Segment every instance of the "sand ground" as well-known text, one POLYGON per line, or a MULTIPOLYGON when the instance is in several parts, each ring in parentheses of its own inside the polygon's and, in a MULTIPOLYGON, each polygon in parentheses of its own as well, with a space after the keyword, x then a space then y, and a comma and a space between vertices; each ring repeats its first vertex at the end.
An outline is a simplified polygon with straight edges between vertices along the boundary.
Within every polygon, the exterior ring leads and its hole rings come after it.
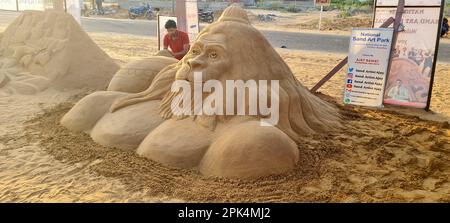
MULTIPOLYGON (((61 92, 50 89, 33 96, 0 96, 0 202, 164 202, 182 201, 205 202, 379 202, 450 202, 450 107, 449 64, 438 64, 430 113, 407 109, 402 109, 401 113, 392 111, 399 109, 391 108, 381 111, 355 107, 342 107, 340 103, 343 85, 343 73, 337 74, 320 90, 323 98, 340 106, 347 131, 321 136, 306 137, 299 145, 300 161, 296 169, 286 174, 248 181, 203 177, 194 170, 184 170, 169 168, 137 156, 133 153, 104 147, 95 144, 87 135, 71 132, 58 125, 59 120, 77 100, 89 93, 88 89, 61 92)), ((309 89, 345 55, 329 54, 302 51, 278 50, 296 76, 309 89)), ((133 36, 90 33, 95 42, 121 65, 132 60, 153 54, 156 50, 156 39, 133 36)))

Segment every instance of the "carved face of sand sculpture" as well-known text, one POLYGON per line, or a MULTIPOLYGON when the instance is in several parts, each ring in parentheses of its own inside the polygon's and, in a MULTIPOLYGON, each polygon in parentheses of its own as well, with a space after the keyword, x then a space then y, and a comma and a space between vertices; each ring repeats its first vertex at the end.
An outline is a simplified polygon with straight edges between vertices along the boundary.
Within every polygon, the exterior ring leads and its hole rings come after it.
POLYGON ((298 160, 298 148, 296 144, 302 136, 329 131, 340 126, 338 114, 336 108, 313 95, 297 81, 288 67, 259 31, 250 25, 245 11, 235 6, 230 6, 224 12, 219 21, 207 27, 201 32, 188 53, 178 64, 168 66, 157 75, 148 89, 140 93, 128 95, 116 92, 98 92, 88 96, 77 103, 61 121, 63 125, 71 129, 88 132, 94 140, 104 145, 136 149, 138 154, 167 165, 185 168, 198 168, 202 174, 227 177, 252 178, 284 172, 294 168, 298 160), (196 70, 203 72, 203 80, 218 80, 222 82, 229 80, 280 80, 280 120, 277 126, 261 127, 257 117, 236 115, 224 117, 206 116, 173 117, 170 106, 175 94, 170 92, 171 84, 176 80, 187 80, 193 83, 193 74, 196 70), (101 108, 91 109, 99 101, 106 105, 101 108), (82 114, 91 114, 90 118, 82 114), (158 115, 158 107, 160 114, 165 120, 158 115))
POLYGON ((232 65, 229 53, 226 44, 226 38, 224 34, 214 34, 216 35, 203 34, 193 43, 190 52, 186 55, 180 68, 176 74, 176 79, 181 80, 187 80, 193 83, 193 76, 194 72, 202 72, 204 81, 211 80, 219 80, 224 75, 224 71, 227 71, 232 65))

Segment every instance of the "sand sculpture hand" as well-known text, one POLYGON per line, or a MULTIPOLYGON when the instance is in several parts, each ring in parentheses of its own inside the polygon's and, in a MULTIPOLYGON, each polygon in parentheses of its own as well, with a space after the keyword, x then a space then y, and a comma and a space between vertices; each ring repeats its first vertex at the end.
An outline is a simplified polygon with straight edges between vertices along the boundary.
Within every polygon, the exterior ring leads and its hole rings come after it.
POLYGON ((122 108, 132 105, 147 101, 154 100, 160 100, 164 97, 166 93, 170 91, 171 85, 175 79, 175 75, 178 68, 178 64, 173 64, 168 66, 159 72, 147 90, 139 93, 133 94, 120 98, 113 102, 110 108, 110 112, 112 113, 122 108))

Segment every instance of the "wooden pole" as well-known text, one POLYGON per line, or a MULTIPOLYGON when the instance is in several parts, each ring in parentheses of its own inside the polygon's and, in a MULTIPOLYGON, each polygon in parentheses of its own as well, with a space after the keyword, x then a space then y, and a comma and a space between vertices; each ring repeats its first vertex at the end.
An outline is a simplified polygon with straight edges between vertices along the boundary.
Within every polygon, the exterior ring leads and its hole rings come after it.
POLYGON ((160 31, 160 16, 158 12, 157 19, 157 34, 158 38, 157 36, 158 40, 158 51, 162 50, 160 48, 160 41, 161 41, 160 37, 161 39, 160 34, 161 36, 160 31))
POLYGON ((320 32, 321 29, 322 17, 323 9, 323 5, 321 5, 320 15, 319 20, 319 25, 318 28, 320 32))

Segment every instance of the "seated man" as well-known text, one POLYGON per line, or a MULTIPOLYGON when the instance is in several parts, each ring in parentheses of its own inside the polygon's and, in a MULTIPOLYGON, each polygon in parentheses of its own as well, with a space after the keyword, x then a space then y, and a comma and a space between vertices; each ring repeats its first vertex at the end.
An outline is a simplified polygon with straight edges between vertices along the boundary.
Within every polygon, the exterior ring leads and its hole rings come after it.
POLYGON ((444 18, 443 21, 441 33, 441 37, 445 37, 448 33, 449 29, 448 19, 446 18, 444 18))
POLYGON ((186 55, 189 50, 189 39, 188 34, 182 31, 178 30, 177 31, 177 26, 175 21, 173 20, 168 20, 165 25, 165 27, 168 33, 165 35, 163 44, 164 46, 165 51, 166 50, 170 47, 172 55, 177 59, 180 60, 186 55))

